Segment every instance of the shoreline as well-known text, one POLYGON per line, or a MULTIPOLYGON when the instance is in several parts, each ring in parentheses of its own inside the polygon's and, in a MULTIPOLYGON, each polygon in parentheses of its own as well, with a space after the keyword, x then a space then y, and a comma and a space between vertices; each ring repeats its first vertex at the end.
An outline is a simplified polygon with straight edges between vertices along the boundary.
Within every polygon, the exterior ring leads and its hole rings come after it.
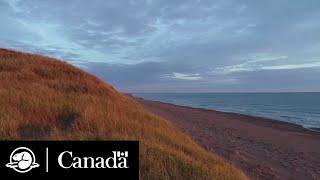
POLYGON ((266 118, 253 116, 230 112, 225 112, 209 109, 191 107, 144 99, 139 97, 133 97, 138 101, 147 109, 157 115, 166 118, 177 127, 189 135, 202 146, 228 160, 237 167, 243 170, 247 175, 253 179, 320 179, 320 132, 316 130, 311 129, 292 123, 266 118))
POLYGON ((139 97, 137 97, 130 95, 132 97, 136 99, 140 99, 140 101, 147 101, 151 102, 164 104, 184 108, 192 109, 196 110, 211 111, 217 113, 221 113, 232 114, 236 116, 244 116, 248 118, 258 119, 263 121, 267 121, 271 123, 277 123, 285 125, 294 126, 295 126, 298 128, 304 129, 304 130, 316 133, 318 134, 319 133, 320 135, 320 128, 316 127, 311 127, 309 128, 302 125, 290 122, 283 121, 281 120, 264 117, 260 116, 256 116, 252 115, 239 113, 235 112, 228 111, 224 111, 206 108, 196 107, 181 105, 170 103, 154 100, 150 100, 139 97))
MULTIPOLYGON (((320 128, 316 127, 308 127, 298 124, 281 120, 273 118, 264 117, 262 116, 258 116, 246 114, 239 113, 237 112, 225 111, 213 109, 197 107, 186 106, 184 105, 180 105, 169 103, 164 102, 160 101, 154 101, 156 102, 164 103, 170 105, 178 106, 186 108, 191 108, 195 109, 204 110, 213 111, 219 113, 225 113, 237 115, 242 116, 246 116, 250 118, 256 118, 265 121, 270 121, 274 123, 282 123, 290 125, 297 126, 306 130, 314 132, 320 133, 320 128)), ((154 100, 147 100, 149 101, 153 101, 154 100)), ((144 100, 146 100, 145 98, 144 100)))

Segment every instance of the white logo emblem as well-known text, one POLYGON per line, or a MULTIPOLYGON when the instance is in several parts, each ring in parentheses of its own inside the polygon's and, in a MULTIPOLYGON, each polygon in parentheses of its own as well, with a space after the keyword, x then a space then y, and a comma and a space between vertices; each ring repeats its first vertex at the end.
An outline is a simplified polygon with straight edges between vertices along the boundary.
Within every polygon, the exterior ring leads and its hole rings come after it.
POLYGON ((12 168, 16 171, 20 173, 25 173, 29 171, 33 168, 39 167, 40 166, 39 164, 34 161, 36 161, 34 153, 28 148, 24 147, 19 147, 12 152, 10 156, 10 163, 8 163, 7 162, 6 167, 12 168))

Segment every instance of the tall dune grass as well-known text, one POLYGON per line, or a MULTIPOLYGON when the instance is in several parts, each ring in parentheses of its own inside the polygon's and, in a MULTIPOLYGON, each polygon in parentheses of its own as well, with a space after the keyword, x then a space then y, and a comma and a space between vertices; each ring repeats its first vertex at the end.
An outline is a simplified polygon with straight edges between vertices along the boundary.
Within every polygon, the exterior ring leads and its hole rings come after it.
POLYGON ((208 152, 195 143, 192 139, 171 125, 168 121, 149 112, 133 99, 118 92, 111 86, 95 77, 64 62, 44 56, 22 53, 4 49, 0 49, 0 140, 140 140, 140 179, 246 179, 244 174, 214 154, 208 152))

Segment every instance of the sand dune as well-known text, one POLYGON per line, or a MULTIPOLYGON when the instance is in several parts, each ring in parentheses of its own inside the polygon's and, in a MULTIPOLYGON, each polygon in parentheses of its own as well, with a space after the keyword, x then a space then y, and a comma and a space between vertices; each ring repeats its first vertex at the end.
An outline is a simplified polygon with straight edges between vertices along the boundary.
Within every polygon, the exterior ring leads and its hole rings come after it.
POLYGON ((139 169, 140 179, 246 179, 242 172, 235 168, 215 154, 209 152, 200 146, 187 135, 176 128, 168 121, 149 112, 133 99, 118 92, 110 85, 95 77, 67 63, 48 57, 0 49, 0 140, 129 140, 139 140, 140 144, 139 169))

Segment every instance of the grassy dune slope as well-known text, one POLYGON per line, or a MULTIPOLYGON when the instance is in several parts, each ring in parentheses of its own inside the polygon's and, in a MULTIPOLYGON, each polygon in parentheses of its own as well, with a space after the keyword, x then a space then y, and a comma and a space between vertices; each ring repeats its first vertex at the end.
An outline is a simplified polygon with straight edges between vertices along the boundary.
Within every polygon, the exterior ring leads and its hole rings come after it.
POLYGON ((23 139, 36 140, 140 140, 140 179, 246 179, 242 173, 215 155, 208 152, 199 146, 190 138, 171 125, 168 121, 150 113, 144 109, 134 100, 117 92, 114 88, 95 77, 64 62, 42 56, 0 49, 0 140, 19 140, 23 139))

